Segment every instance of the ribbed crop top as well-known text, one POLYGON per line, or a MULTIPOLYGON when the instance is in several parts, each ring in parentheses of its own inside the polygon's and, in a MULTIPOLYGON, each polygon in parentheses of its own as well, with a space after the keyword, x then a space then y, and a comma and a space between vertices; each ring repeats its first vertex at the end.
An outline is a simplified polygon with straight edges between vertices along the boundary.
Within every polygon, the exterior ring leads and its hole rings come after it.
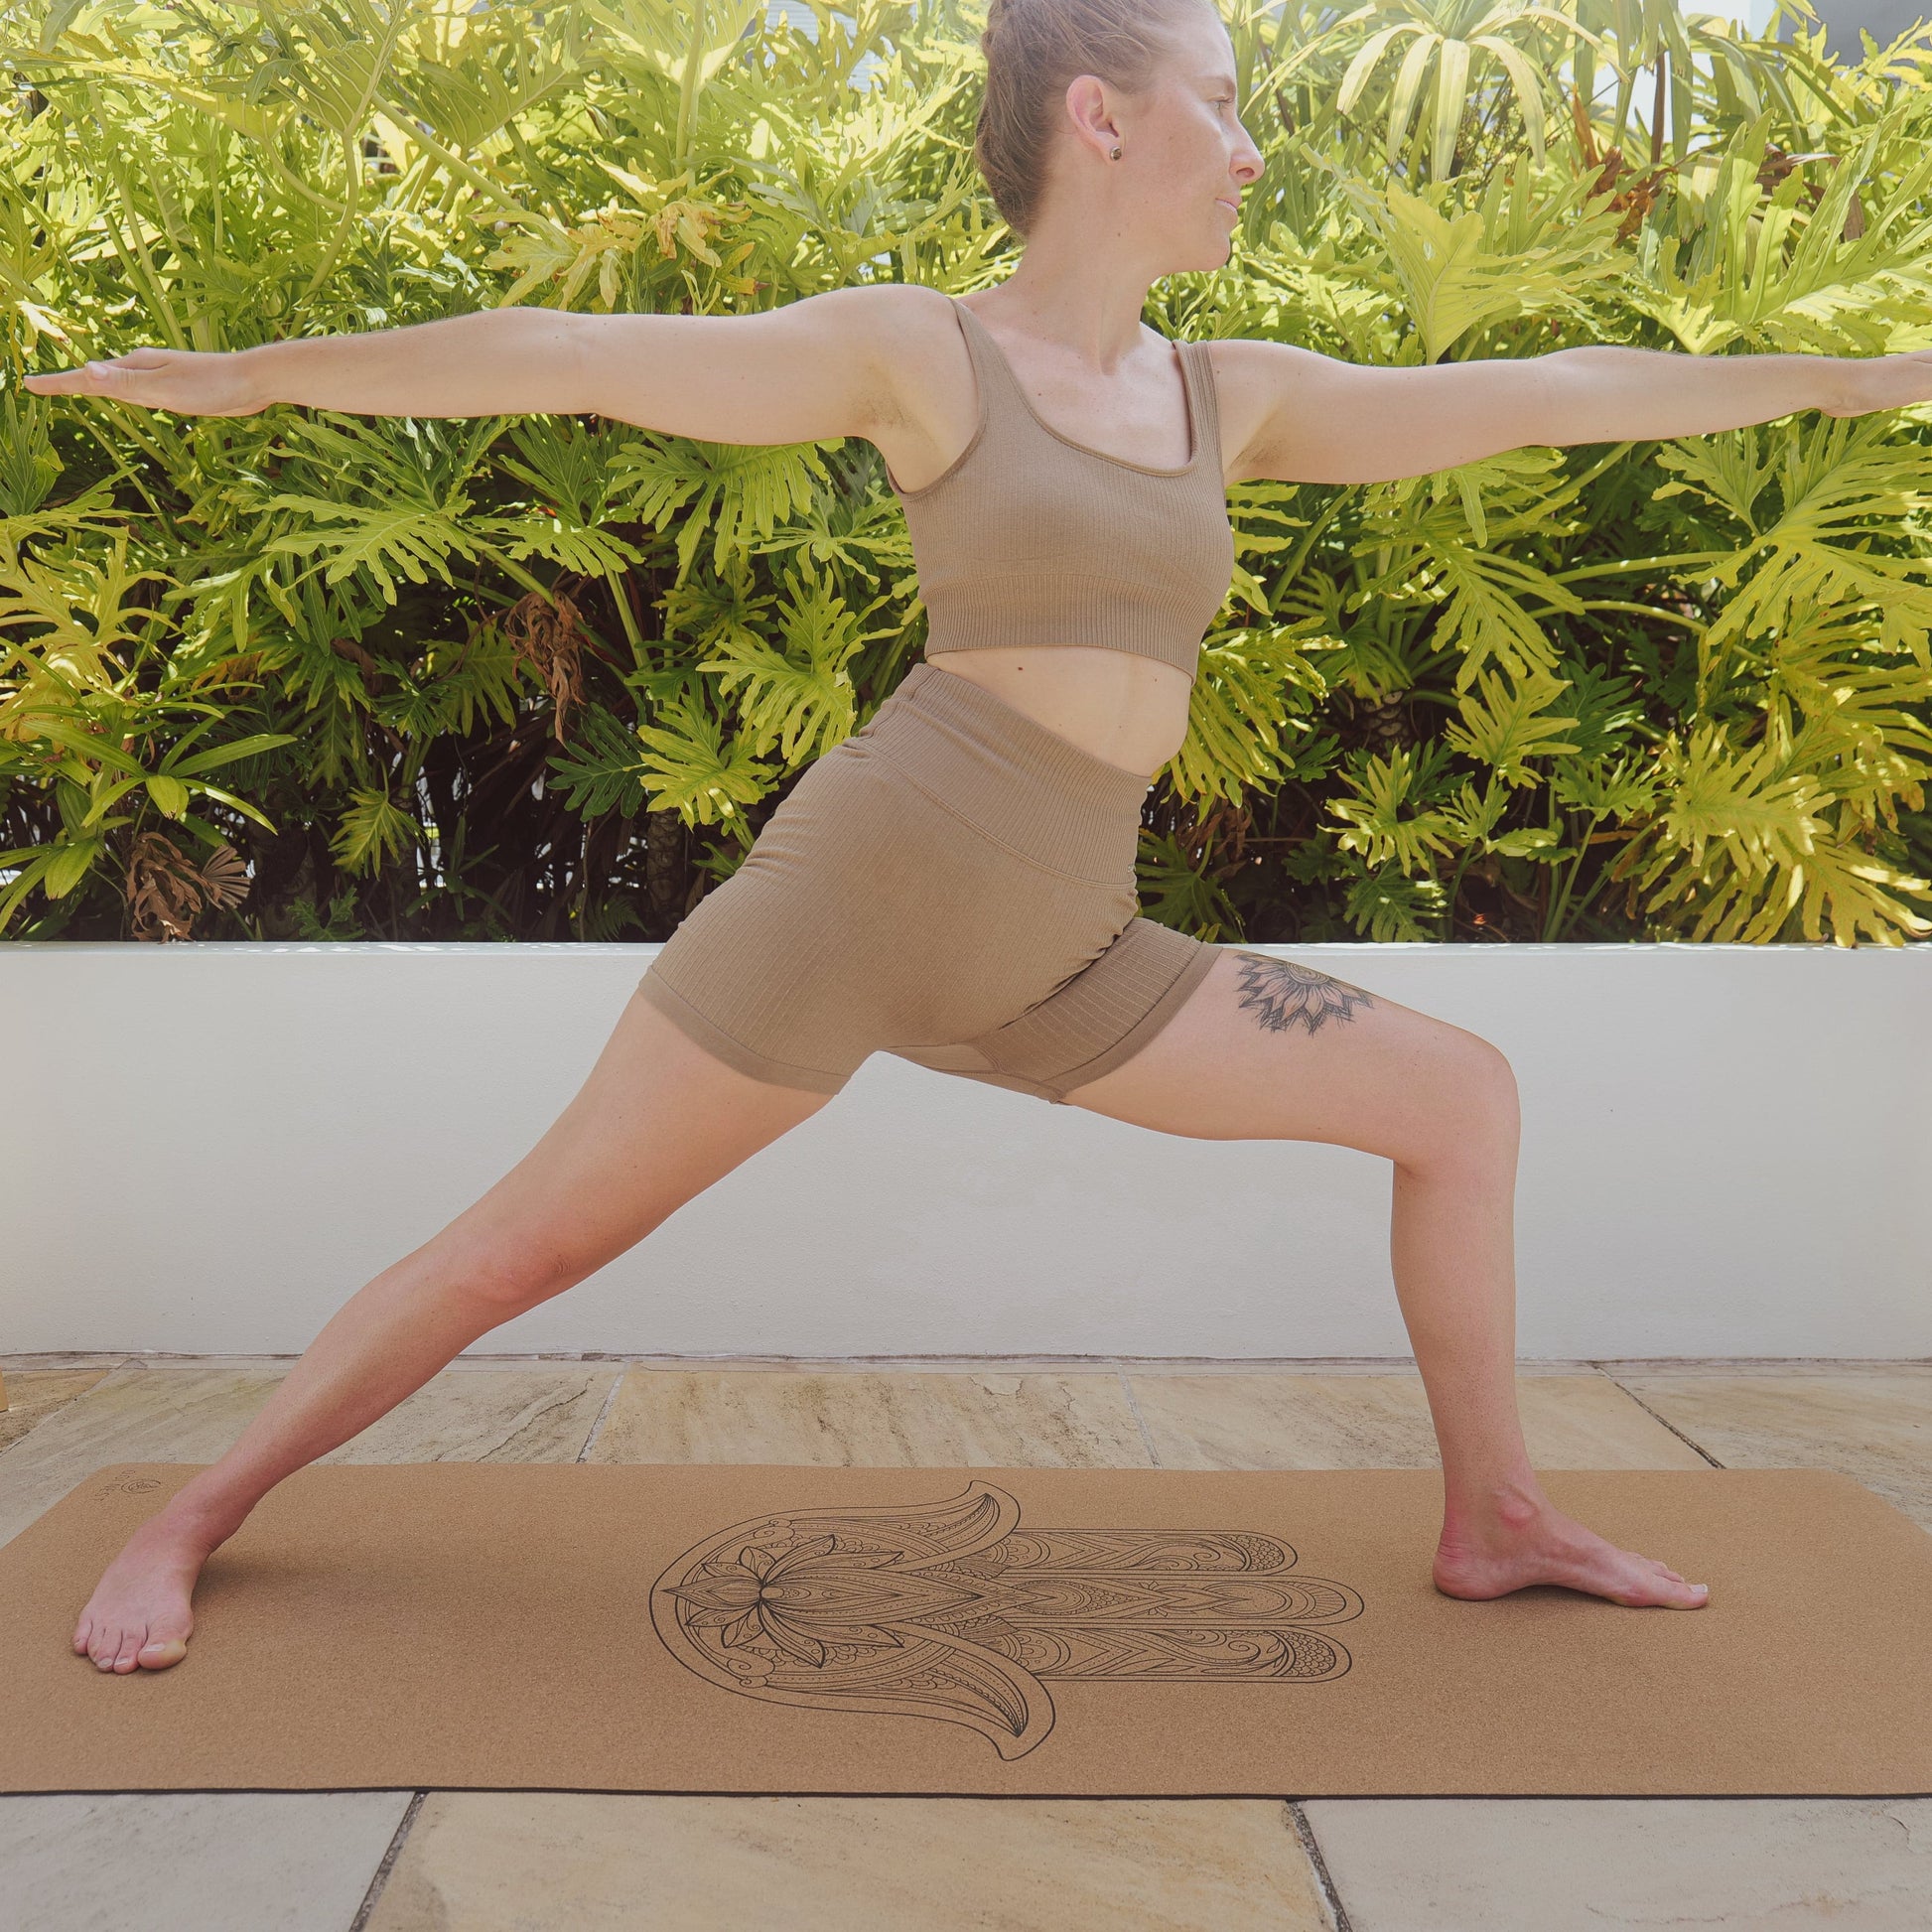
POLYGON ((937 480, 910 492, 891 482, 903 506, 929 624, 925 653, 1003 646, 1091 645, 1159 658, 1195 676, 1201 639, 1226 597, 1235 557, 1221 467, 1217 400, 1207 346, 1197 342, 1177 342, 1193 452, 1180 469, 1160 469, 1114 458, 1074 442, 1041 420, 996 341, 967 306, 953 298, 978 388, 978 425, 964 451, 937 480))

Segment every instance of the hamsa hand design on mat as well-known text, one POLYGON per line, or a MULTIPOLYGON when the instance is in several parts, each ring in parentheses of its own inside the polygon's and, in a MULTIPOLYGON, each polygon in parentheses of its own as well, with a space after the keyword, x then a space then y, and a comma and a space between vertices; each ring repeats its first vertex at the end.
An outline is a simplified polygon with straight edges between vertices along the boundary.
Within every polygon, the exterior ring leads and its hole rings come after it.
POLYGON ((1010 1492, 976 1480, 956 1497, 924 1507, 895 1503, 777 1512, 733 1526, 679 1557, 654 1585, 649 1605, 661 1641, 686 1668, 736 1693, 771 1702, 931 1718, 968 1725, 988 1735, 1004 1759, 1018 1759, 1042 1743, 1055 1720, 1045 1683, 1054 1679, 1132 1683, 1336 1679, 1350 1668, 1348 1651, 1317 1628, 1360 1616, 1364 1598, 1332 1579, 1290 1576, 1298 1553, 1275 1536, 1228 1530, 1021 1528, 1021 1505, 1010 1492))

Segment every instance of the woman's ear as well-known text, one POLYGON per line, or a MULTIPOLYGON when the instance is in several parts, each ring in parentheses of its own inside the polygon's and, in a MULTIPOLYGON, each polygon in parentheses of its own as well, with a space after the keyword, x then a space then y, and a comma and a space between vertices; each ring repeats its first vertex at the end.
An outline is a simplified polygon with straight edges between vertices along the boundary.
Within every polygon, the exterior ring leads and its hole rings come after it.
POLYGON ((1081 74, 1069 82, 1065 98, 1066 109, 1078 138, 1099 157, 1105 159, 1122 140, 1113 118, 1113 106, 1105 83, 1092 74, 1081 74))

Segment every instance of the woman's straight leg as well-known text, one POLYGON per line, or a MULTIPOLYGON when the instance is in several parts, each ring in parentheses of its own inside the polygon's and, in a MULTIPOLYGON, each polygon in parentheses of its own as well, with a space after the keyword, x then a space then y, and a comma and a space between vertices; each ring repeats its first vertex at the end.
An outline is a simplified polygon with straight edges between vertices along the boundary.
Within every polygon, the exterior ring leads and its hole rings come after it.
POLYGON ((278 1481, 369 1427, 483 1334, 572 1286, 630 1248, 688 1199, 825 1105, 830 1095, 759 1081, 703 1051, 644 999, 633 995, 582 1088, 524 1159, 430 1241, 378 1274, 332 1316, 227 1452, 190 1482, 128 1541, 81 1613, 71 1641, 104 1671, 168 1667, 185 1655, 194 1583, 207 1559, 278 1481))
POLYGON ((1478 1036, 1293 962, 1228 946, 1176 1015, 1132 1058, 1067 1095, 1067 1103, 1134 1124, 1196 1139, 1302 1139, 1357 1148, 1393 1161, 1391 1257, 1397 1295, 1427 1394, 1442 1455, 1446 1515, 1434 1573, 1439 1587, 1455 1595, 1489 1597, 1535 1583, 1559 1583, 1627 1603, 1701 1607, 1706 1595, 1661 1563, 1617 1549, 1555 1509, 1530 1465, 1516 1406, 1513 1218, 1519 1118, 1514 1077, 1503 1054, 1478 1036))

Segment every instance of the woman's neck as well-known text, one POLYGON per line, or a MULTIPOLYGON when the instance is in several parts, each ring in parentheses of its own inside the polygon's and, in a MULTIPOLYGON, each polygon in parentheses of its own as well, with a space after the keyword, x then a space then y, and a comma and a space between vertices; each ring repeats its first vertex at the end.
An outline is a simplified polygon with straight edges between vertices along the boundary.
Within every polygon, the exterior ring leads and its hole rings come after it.
POLYGON ((1079 251, 1054 246, 1049 237, 1035 235, 1013 271, 999 287, 996 313, 1010 316, 1029 334, 1065 346, 1102 373, 1111 373, 1141 344, 1141 315, 1153 279, 1120 258, 1110 259, 1092 247, 1079 251))

